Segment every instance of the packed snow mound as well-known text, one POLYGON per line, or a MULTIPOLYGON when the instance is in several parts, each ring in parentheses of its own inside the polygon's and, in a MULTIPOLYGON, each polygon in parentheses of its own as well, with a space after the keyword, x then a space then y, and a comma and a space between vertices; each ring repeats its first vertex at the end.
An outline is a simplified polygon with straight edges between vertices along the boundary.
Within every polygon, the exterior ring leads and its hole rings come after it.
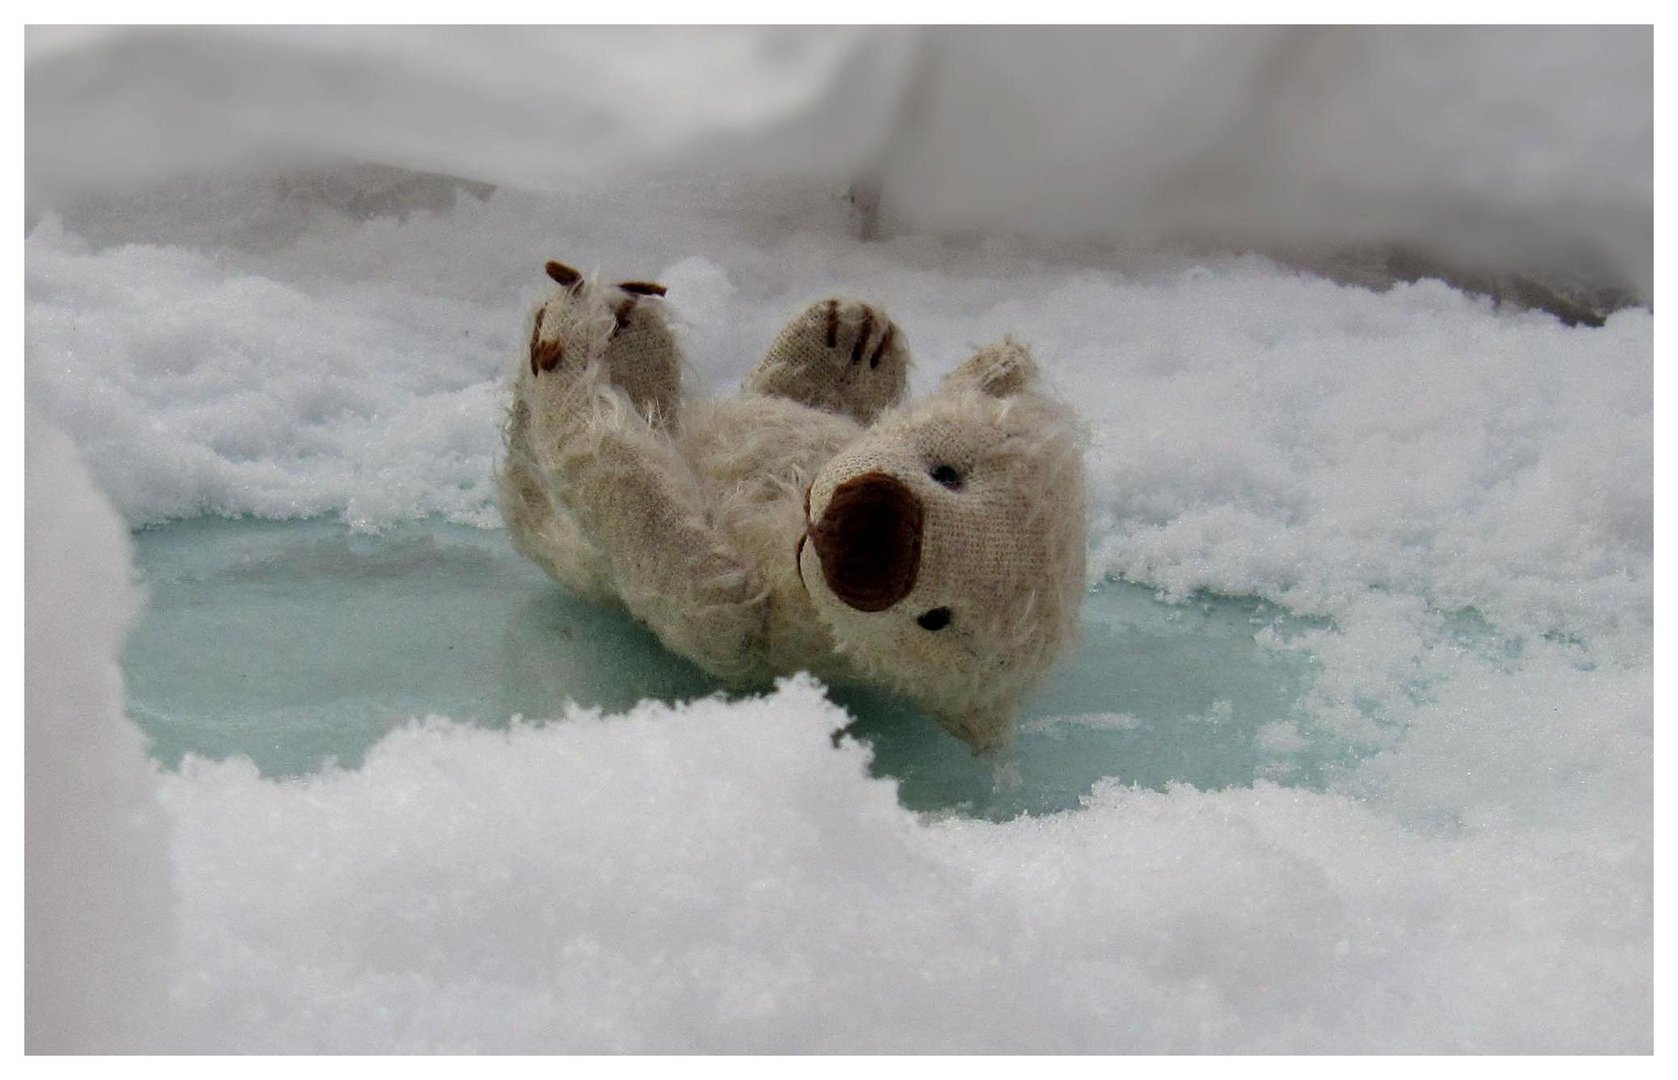
POLYGON ((25 1045, 28 1053, 134 1053, 161 1049, 168 1017, 169 961, 176 938, 170 870, 170 829, 157 796, 157 770, 146 758, 143 737, 123 713, 123 690, 115 656, 140 601, 128 578, 128 539, 120 519, 93 485, 70 440, 31 407, 27 412, 26 550, 25 911, 25 1045))
MULTIPOLYGON (((205 976, 183 983, 188 1045, 202 1051, 952 1052, 1619 1049, 1647 1048, 1646 851, 1611 828, 1582 843, 1516 820, 1520 807, 1443 834, 1416 833, 1362 800, 1268 786, 1213 794, 1102 789, 1079 812, 1010 822, 924 821, 898 806, 891 783, 866 777, 866 749, 830 736, 846 719, 809 680, 791 679, 765 699, 641 706, 618 718, 576 712, 556 723, 495 733, 432 719, 386 738, 360 768, 283 784, 261 779, 249 762, 191 763, 165 783, 183 876, 183 964, 205 976), (1577 948, 1579 926, 1592 927, 1593 946, 1577 948)), ((1615 680, 1605 690, 1614 723, 1636 723, 1645 684, 1615 680)))

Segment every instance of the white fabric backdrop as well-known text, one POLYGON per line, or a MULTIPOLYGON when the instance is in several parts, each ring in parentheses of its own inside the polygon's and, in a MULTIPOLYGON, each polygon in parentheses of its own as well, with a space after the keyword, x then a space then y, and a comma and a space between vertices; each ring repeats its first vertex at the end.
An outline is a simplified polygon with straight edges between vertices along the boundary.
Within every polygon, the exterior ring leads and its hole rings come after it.
POLYGON ((32 206, 232 163, 358 159, 537 189, 633 182, 652 173, 800 176, 877 190, 886 222, 910 229, 1282 248, 1313 244, 1402 244, 1495 268, 1563 272, 1651 292, 1653 36, 1648 28, 629 28, 36 29, 27 35, 27 174, 32 206))

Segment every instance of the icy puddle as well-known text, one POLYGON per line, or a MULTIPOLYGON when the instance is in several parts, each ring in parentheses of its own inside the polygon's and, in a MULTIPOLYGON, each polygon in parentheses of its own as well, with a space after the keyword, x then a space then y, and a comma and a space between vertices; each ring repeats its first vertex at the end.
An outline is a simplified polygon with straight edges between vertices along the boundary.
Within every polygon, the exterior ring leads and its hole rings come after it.
MULTIPOLYGON (((509 548, 504 532, 429 522, 396 526, 377 536, 353 534, 338 522, 203 518, 135 533, 136 557, 149 604, 130 637, 124 660, 131 714, 150 737, 153 755, 171 767, 187 752, 211 758, 245 754, 270 776, 310 773, 330 761, 353 767, 376 740, 411 717, 436 714, 491 726, 558 714, 568 701, 619 712, 644 697, 679 700, 712 694, 716 684, 624 616, 572 600, 509 548)), ((1082 646, 1025 710, 1016 746, 1002 757, 977 757, 910 708, 876 691, 835 689, 832 697, 858 718, 848 731, 875 745, 875 772, 897 778, 905 806, 997 818, 1070 808, 1104 777, 1157 789, 1181 781, 1206 789, 1250 785, 1257 777, 1312 787, 1344 749, 1311 731, 1299 704, 1312 682, 1314 658, 1286 643, 1309 624, 1252 598, 1204 598, 1168 605, 1143 586, 1111 582, 1086 598, 1082 646)))

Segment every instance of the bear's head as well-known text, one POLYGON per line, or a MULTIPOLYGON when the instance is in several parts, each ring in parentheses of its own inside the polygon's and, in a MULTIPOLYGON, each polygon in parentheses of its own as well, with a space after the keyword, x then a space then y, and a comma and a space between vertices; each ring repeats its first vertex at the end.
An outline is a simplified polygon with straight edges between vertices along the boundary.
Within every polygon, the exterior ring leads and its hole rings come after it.
POLYGON ((979 750, 1007 742, 1021 697, 1041 680, 1076 634, 1084 585, 1085 532, 1081 425, 1069 409, 1043 392, 1037 367, 1024 347, 1007 339, 985 348, 945 379, 935 397, 883 414, 858 441, 824 466, 808 492, 808 532, 797 553, 800 576, 839 647, 860 669, 925 707, 941 724, 979 750))

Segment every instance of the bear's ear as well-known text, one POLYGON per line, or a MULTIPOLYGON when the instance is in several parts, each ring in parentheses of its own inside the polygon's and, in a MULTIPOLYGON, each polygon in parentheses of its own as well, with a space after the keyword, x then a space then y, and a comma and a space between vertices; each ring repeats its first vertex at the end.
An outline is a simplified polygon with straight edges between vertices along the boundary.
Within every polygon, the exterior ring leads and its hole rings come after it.
POLYGON ((1026 346, 1006 336, 1002 341, 986 346, 945 378, 943 385, 947 389, 971 388, 992 397, 1005 398, 1034 389, 1039 379, 1039 369, 1026 346))

